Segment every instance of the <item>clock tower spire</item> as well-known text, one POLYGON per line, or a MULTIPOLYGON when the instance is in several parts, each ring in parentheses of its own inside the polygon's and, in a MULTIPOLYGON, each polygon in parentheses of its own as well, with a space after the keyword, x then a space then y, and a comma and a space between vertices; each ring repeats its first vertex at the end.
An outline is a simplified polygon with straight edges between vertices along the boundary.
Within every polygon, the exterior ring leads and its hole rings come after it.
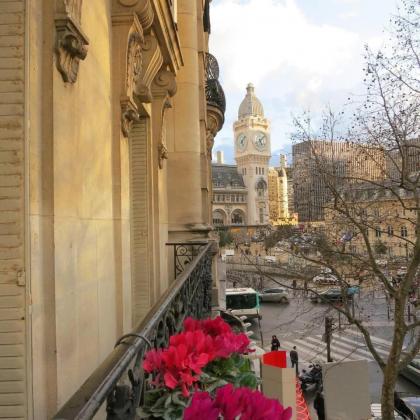
POLYGON ((268 167, 271 156, 270 127, 270 123, 264 116, 263 106, 255 94, 255 88, 251 83, 246 88, 247 92, 239 108, 238 120, 233 124, 235 144, 235 159, 237 164, 238 172, 242 175, 248 191, 248 216, 247 225, 269 224, 268 193, 268 167))

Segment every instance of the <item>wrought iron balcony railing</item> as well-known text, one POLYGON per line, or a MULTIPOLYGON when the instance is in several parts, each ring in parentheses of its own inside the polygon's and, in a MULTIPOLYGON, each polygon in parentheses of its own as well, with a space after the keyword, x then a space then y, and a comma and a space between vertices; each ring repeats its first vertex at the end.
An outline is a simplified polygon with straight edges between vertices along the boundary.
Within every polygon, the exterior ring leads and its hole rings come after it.
POLYGON ((206 53, 205 65, 206 69, 206 83, 205 87, 206 97, 207 103, 220 109, 223 115, 225 113, 226 107, 226 101, 224 92, 222 87, 218 80, 219 76, 219 66, 216 58, 210 53, 206 53))
POLYGON ((141 405, 146 384, 142 363, 145 352, 150 348, 157 348, 166 346, 169 342, 169 337, 181 330, 185 317, 192 316, 198 318, 202 318, 209 315, 211 310, 212 264, 212 243, 201 244, 174 244, 175 258, 177 252, 183 252, 180 247, 184 246, 190 256, 182 256, 183 273, 179 272, 175 281, 152 308, 146 317, 131 333, 124 336, 119 339, 113 351, 57 413, 53 419, 91 419, 105 403, 106 404, 107 420, 136 419, 136 408, 141 405))

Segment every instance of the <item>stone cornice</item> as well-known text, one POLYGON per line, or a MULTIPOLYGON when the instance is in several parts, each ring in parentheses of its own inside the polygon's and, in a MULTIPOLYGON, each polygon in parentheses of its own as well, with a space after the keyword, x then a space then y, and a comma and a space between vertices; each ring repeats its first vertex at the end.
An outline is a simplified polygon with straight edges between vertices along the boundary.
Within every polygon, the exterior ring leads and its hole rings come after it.
POLYGON ((147 32, 151 27, 153 23, 154 17, 153 9, 150 0, 112 0, 112 10, 113 16, 120 14, 136 13, 137 16, 144 32, 147 32))

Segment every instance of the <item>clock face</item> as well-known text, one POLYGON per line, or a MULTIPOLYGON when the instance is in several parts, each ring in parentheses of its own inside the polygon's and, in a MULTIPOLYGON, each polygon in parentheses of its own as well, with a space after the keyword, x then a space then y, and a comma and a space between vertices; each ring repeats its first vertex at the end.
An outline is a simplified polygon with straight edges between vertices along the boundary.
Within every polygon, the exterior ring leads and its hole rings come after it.
POLYGON ((247 138, 244 134, 240 134, 237 138, 237 144, 238 150, 242 151, 246 148, 247 142, 247 138))
POLYGON ((255 147, 259 150, 264 150, 265 147, 267 143, 267 137, 264 133, 260 132, 258 132, 255 137, 254 141, 255 147))

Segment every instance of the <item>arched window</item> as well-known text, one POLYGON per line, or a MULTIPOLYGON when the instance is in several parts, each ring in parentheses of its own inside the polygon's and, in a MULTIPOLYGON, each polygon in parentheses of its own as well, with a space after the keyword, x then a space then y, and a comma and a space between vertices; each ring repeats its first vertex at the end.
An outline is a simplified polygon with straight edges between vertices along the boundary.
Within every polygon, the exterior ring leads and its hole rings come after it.
POLYGON ((225 221, 225 216, 222 210, 215 210, 213 213, 213 225, 218 226, 223 225, 225 224, 224 219, 225 221))
POLYGON ((243 225, 245 222, 244 217, 244 213, 240 210, 236 210, 232 212, 231 221, 232 224, 237 225, 243 225))
POLYGON ((263 198, 265 195, 265 191, 266 193, 267 186, 264 180, 259 180, 256 187, 258 197, 261 198, 263 198))

